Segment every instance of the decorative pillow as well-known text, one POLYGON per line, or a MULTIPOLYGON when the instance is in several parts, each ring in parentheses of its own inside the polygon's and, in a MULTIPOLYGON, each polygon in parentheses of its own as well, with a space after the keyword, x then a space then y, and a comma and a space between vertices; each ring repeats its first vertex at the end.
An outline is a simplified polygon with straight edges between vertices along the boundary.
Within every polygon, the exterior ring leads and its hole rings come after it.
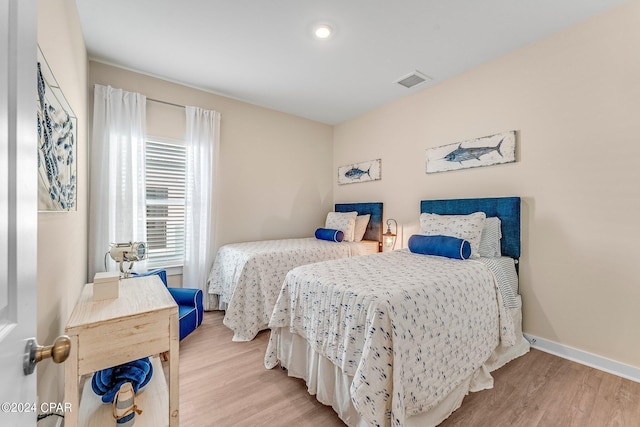
POLYGON ((455 237, 439 235, 412 235, 408 241, 408 247, 411 252, 427 255, 432 255, 456 259, 465 260, 471 257, 471 244, 466 240, 460 239, 455 237))
POLYGON ((337 242, 342 242, 344 235, 343 231, 338 230, 323 228, 318 228, 315 232, 315 237, 318 239, 337 242))
POLYGON ((427 213, 422 213, 420 216, 421 233, 425 235, 442 235, 455 237, 466 240, 471 244, 471 257, 475 258, 479 257, 478 250, 483 227, 487 215, 483 212, 477 212, 469 215, 442 215, 427 213))
POLYGON ((351 242, 354 240, 354 236, 355 222, 357 215, 357 211, 351 212, 329 212, 327 216, 324 228, 340 230, 344 233, 344 241, 351 242))
POLYGON ((358 215, 356 218, 354 236, 354 242, 358 242, 362 241, 368 225, 370 218, 370 214, 363 215, 358 215))
POLYGON ((502 235, 501 230, 501 220, 497 217, 489 217, 485 219, 485 224, 482 231, 478 252, 481 257, 501 257, 501 239, 502 235))

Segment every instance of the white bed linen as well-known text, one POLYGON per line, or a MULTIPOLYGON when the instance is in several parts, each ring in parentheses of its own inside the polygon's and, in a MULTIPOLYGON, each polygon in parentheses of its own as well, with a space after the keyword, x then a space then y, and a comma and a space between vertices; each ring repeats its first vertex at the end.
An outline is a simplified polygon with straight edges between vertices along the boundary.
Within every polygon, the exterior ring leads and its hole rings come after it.
POLYGON ((355 242, 331 242, 314 238, 299 238, 237 243, 222 246, 218 251, 208 278, 208 294, 218 295, 218 309, 226 310, 223 323, 234 332, 233 341, 251 341, 260 330, 266 329, 276 300, 287 272, 295 267, 315 262, 344 258, 363 254, 373 243, 369 241, 355 242))
MULTIPOLYGON (((310 265, 295 269, 288 274, 275 307, 270 325, 272 332, 265 359, 265 367, 272 368, 280 361, 288 368, 295 367, 292 374, 306 379, 311 393, 318 393, 320 401, 327 400, 348 425, 368 424, 405 426, 409 419, 417 419, 424 414, 438 414, 445 411, 444 418, 461 403, 463 395, 471 389, 491 387, 492 383, 486 364, 497 347, 518 347, 518 352, 528 347, 518 331, 519 325, 505 307, 494 275, 481 261, 460 261, 414 254, 404 250, 344 260, 310 265), (300 362, 300 358, 292 355, 301 351, 307 353, 310 360, 328 361, 339 370, 330 374, 336 378, 323 385, 327 378, 320 373, 313 374, 315 362, 300 362), (344 408, 347 403, 338 389, 334 392, 318 391, 336 384, 350 384, 349 394, 353 408, 344 408), (305 338, 308 348, 289 345, 288 333, 305 338)), ((493 366, 506 362, 495 360, 493 366)))

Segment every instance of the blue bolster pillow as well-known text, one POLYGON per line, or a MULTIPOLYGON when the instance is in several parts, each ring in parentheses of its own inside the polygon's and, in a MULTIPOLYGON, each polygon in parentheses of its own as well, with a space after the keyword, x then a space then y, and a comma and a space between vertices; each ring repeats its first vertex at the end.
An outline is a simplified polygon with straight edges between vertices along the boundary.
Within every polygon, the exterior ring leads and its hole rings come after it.
POLYGON ((424 235, 412 235, 408 241, 408 247, 411 252, 427 255, 432 255, 464 260, 470 258, 471 254, 471 247, 468 241, 454 237, 439 235, 430 236, 424 235))
POLYGON ((340 230, 329 229, 323 228, 318 228, 315 232, 315 237, 318 239, 330 241, 341 242, 344 237, 344 233, 340 230))

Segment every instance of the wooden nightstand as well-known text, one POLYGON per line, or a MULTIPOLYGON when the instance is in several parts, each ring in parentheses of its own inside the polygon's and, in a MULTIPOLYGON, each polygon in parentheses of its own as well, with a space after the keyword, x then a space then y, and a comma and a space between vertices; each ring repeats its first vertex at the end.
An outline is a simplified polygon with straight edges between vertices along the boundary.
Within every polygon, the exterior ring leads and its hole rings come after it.
POLYGON ((361 243, 365 244, 365 248, 362 252, 361 255, 377 253, 381 251, 381 245, 379 241, 362 240, 361 243))
MULTIPOLYGON (((168 399, 157 398, 167 386, 161 365, 155 357, 153 379, 138 396, 146 401, 139 404, 144 413, 136 417, 136 426, 179 426, 178 346, 178 309, 177 305, 158 276, 121 279, 118 299, 92 301, 93 283, 86 284, 64 330, 71 339, 71 352, 65 364, 65 402, 71 403, 72 411, 65 415, 65 426, 70 427, 92 425, 115 425, 110 405, 96 405, 94 401, 80 402, 79 383, 83 375, 145 357, 169 351, 168 399), (164 409, 150 406, 157 401, 164 402, 164 409)), ((85 385, 83 396, 89 400, 100 399, 90 389, 90 382, 85 385)))

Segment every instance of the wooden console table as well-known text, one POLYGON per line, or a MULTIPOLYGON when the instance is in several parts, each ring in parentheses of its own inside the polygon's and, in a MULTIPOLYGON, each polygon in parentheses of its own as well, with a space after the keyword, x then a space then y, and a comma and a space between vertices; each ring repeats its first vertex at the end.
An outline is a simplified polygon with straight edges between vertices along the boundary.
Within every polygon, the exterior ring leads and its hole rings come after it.
MULTIPOLYGON (((115 425, 109 405, 105 422, 93 419, 100 417, 89 410, 89 419, 82 419, 88 412, 82 410, 82 405, 79 394, 79 382, 83 375, 145 357, 169 351, 168 407, 161 411, 169 416, 165 417, 156 409, 146 406, 146 402, 156 399, 145 399, 145 405, 141 405, 142 414, 136 416, 136 426, 148 424, 155 426, 162 425, 176 427, 179 423, 178 350, 179 349, 178 310, 176 303, 158 276, 153 276, 124 279, 120 281, 119 298, 93 302, 93 283, 86 284, 64 330, 71 339, 71 352, 65 364, 65 401, 71 404, 72 411, 65 414, 65 426, 72 427, 90 425, 115 425), (158 422, 158 415, 163 421, 158 422)), ((156 391, 147 389, 159 385, 165 386, 164 381, 154 381, 154 377, 140 394, 155 395, 156 391)), ((159 363, 155 364, 153 377, 164 375, 159 363)), ((84 388, 90 387, 89 381, 84 388)))

